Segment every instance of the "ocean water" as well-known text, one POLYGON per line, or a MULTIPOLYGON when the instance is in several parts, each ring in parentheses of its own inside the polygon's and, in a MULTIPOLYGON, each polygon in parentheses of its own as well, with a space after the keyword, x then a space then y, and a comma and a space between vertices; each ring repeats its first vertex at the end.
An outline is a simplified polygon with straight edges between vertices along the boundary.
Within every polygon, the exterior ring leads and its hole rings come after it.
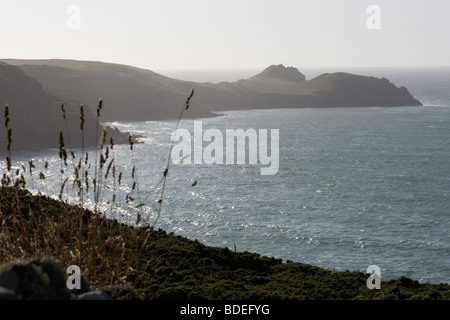
MULTIPOLYGON (((124 222, 133 223, 136 219, 136 205, 144 202, 149 205, 138 208, 145 221, 170 232, 198 240, 208 245, 220 246, 310 264, 336 270, 366 271, 367 267, 374 264, 380 266, 383 280, 406 276, 423 282, 450 283, 450 222, 450 69, 411 69, 365 70, 370 75, 380 73, 398 85, 404 85, 426 106, 418 107, 369 108, 281 109, 225 112, 226 116, 201 120, 204 129, 213 128, 225 133, 225 129, 279 129, 279 169, 276 175, 260 175, 261 164, 171 164, 166 184, 162 212, 157 214, 157 194, 151 192, 161 178, 169 156, 171 144, 170 136, 176 125, 175 121, 120 122, 108 123, 118 128, 146 136, 142 144, 134 145, 132 153, 127 145, 113 147, 118 172, 123 172, 123 183, 115 188, 111 175, 104 183, 101 209, 124 222), (120 211, 109 204, 114 190, 122 206, 120 211), (135 201, 127 204, 124 199, 128 192, 135 201), (133 192, 132 184, 135 179, 138 187, 133 192), (134 165, 136 169, 134 180, 131 173, 134 165)), ((16 153, 13 158, 16 167, 32 159, 36 166, 34 177, 27 177, 27 186, 34 191, 57 195, 61 186, 60 161, 57 150, 46 150, 36 153, 16 153), (38 170, 47 175, 45 182, 38 180, 38 170), (44 161, 49 161, 49 169, 44 169, 44 161)), ((68 187, 64 196, 68 201, 77 202, 76 191, 68 187)), ((193 133, 194 120, 182 120, 179 126, 193 133)), ((91 149, 89 159, 95 159, 95 150, 91 149)), ((5 163, 0 163, 1 170, 5 170, 5 163)), ((81 150, 74 150, 78 157, 81 150)))

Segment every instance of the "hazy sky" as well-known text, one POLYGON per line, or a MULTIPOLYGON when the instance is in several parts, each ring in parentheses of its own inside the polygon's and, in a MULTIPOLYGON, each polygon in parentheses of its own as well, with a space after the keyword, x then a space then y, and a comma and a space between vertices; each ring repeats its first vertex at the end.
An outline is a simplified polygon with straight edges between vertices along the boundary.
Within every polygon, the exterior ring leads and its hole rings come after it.
POLYGON ((53 58, 106 61, 153 69, 263 68, 273 64, 281 64, 298 67, 434 66, 450 66, 450 0, 340 0, 147 0, 111 0, 107 1, 59 0, 0 0, 0 58, 53 58), (366 12, 371 4, 380 8, 379 16, 366 12), (367 25, 368 18, 375 27, 379 21, 380 29, 369 29, 367 25))

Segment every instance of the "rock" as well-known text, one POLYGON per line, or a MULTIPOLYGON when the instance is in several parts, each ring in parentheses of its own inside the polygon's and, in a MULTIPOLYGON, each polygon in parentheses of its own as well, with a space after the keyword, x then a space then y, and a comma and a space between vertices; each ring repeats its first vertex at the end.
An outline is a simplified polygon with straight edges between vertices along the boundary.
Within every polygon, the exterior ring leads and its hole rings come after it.
POLYGON ((16 290, 18 287, 20 282, 14 270, 10 269, 0 273, 0 286, 13 290, 16 290))
POLYGON ((0 286, 12 291, 16 295, 18 299, 24 299, 28 300, 32 299, 45 300, 70 299, 71 295, 66 285, 67 276, 59 261, 51 257, 37 257, 9 264, 3 267, 0 273, 0 286))
POLYGON ((17 297, 12 290, 5 288, 1 286, 0 287, 0 301, 3 300, 17 300, 17 297))
POLYGON ((60 261, 52 257, 44 256, 39 256, 32 258, 9 263, 0 267, 0 300, 142 300, 142 297, 135 291, 133 287, 126 285, 119 286, 113 285, 106 286, 97 290, 91 290, 90 284, 85 275, 81 275, 81 289, 69 290, 67 286, 68 273, 60 261))
POLYGON ((272 65, 270 66, 260 73, 254 76, 253 79, 258 78, 278 79, 289 82, 302 82, 306 81, 305 75, 300 72, 297 68, 291 67, 286 67, 281 64, 279 65, 272 65))
POLYGON ((121 286, 107 286, 102 289, 109 294, 114 300, 142 300, 143 298, 136 292, 134 288, 128 285, 125 285, 121 286))
POLYGON ((113 300, 113 299, 109 293, 105 291, 89 291, 91 292, 84 293, 80 295, 75 299, 79 300, 113 300))
POLYGON ((120 286, 116 286, 112 285, 101 288, 101 290, 92 291, 82 294, 77 297, 77 300, 144 300, 131 286, 126 285, 120 286))

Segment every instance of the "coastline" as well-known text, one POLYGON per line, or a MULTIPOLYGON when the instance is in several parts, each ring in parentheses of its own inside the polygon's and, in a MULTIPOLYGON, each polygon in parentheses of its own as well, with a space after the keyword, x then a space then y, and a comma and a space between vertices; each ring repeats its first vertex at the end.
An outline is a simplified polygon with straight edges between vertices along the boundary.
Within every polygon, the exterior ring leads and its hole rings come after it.
MULTIPOLYGON (((108 220, 93 212, 42 196, 33 196, 25 190, 13 188, 1 188, 0 193, 1 215, 5 222, 0 233, 2 242, 7 241, 7 247, 12 245, 12 239, 17 236, 14 232, 14 228, 26 224, 28 228, 26 234, 29 238, 23 243, 30 243, 30 248, 24 250, 22 259, 34 257, 39 254, 49 255, 61 261, 64 266, 79 263, 81 258, 67 256, 61 247, 70 247, 71 253, 84 250, 74 245, 83 243, 97 252, 95 260, 88 260, 81 270, 87 270, 92 276, 86 275, 93 287, 98 288, 110 285, 131 285, 146 300, 275 300, 450 300, 450 285, 423 283, 404 277, 387 281, 381 280, 381 290, 370 290, 367 286, 368 274, 352 271, 332 271, 299 262, 284 261, 270 257, 263 257, 256 253, 234 251, 224 248, 206 246, 200 242, 148 227, 134 227, 120 223, 115 220, 108 220), (73 239, 81 231, 80 238, 70 243, 66 242, 63 235, 58 236, 59 245, 44 240, 47 235, 42 232, 51 223, 62 232, 71 232, 67 239, 73 239), (31 240, 41 244, 40 251, 32 251, 31 240), (68 221, 78 221, 80 226, 66 224, 68 221), (95 244, 91 243, 93 234, 89 233, 95 229, 95 244), (14 216, 17 223, 9 225, 14 216)), ((1 258, 1 265, 21 257, 8 255, 3 250, 1 258)))

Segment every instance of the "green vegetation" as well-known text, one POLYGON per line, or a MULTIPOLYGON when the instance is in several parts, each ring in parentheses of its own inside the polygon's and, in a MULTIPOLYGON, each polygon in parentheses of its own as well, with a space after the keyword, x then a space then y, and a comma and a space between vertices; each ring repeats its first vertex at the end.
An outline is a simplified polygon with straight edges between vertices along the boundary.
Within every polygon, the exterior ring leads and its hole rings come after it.
POLYGON ((149 227, 132 227, 101 217, 97 214, 44 196, 33 196, 25 190, 11 187, 0 189, 0 219, 3 223, 0 228, 0 262, 4 263, 13 259, 33 256, 38 254, 55 256, 66 265, 78 264, 94 286, 130 283, 147 299, 208 299, 212 300, 231 299, 412 299, 450 299, 450 284, 423 284, 405 277, 388 281, 382 281, 380 290, 369 290, 366 286, 367 274, 359 272, 336 272, 301 263, 287 262, 248 252, 234 252, 226 248, 210 247, 199 242, 149 227))

